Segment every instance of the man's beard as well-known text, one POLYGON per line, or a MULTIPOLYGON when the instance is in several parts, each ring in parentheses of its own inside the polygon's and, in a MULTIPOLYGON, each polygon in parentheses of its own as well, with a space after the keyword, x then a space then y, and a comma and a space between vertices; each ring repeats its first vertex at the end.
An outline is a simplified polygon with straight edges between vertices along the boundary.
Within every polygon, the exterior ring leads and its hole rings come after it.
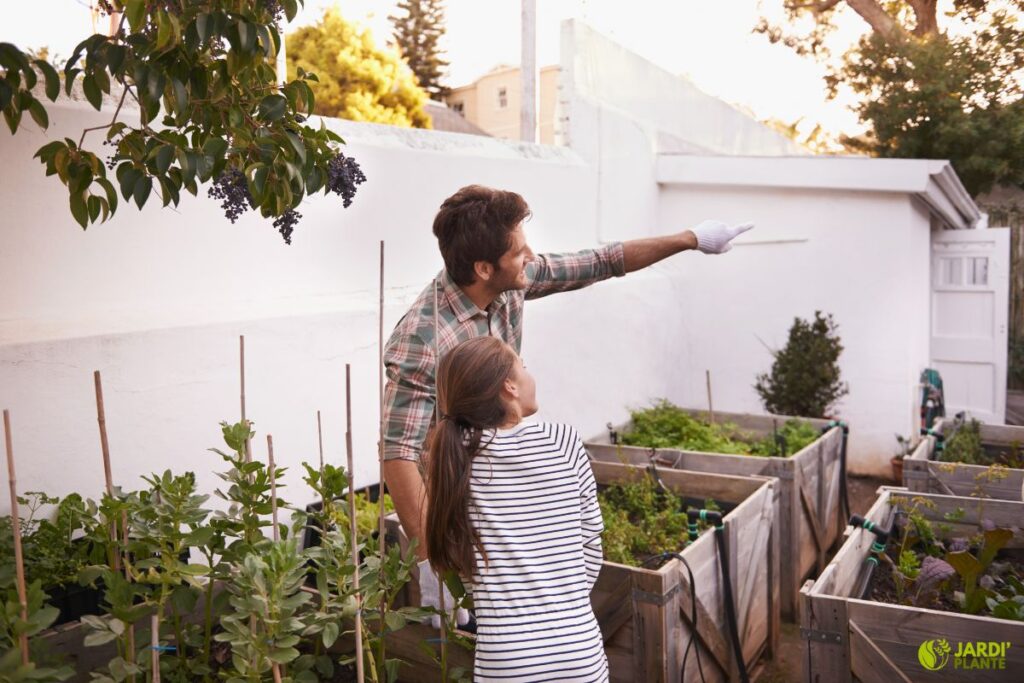
POLYGON ((519 272, 514 273, 507 269, 503 269, 497 264, 495 264, 495 270, 492 279, 494 291, 499 292, 524 289, 524 285, 518 283, 519 272))

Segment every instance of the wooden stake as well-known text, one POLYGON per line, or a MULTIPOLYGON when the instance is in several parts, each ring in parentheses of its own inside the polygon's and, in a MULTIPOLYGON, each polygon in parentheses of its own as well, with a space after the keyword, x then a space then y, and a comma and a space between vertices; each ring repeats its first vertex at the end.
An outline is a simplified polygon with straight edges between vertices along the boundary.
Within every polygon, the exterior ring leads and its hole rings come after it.
POLYGON ((378 331, 379 418, 378 452, 379 466, 379 525, 378 529, 379 553, 383 558, 385 550, 385 504, 384 500, 385 488, 383 457, 384 441, 384 372, 383 367, 384 321, 384 241, 380 240, 379 294, 378 331))
MULTIPOLYGON (((436 578, 439 588, 438 605, 442 613, 441 617, 440 640, 441 659, 443 663, 443 676, 447 675, 446 665, 447 659, 447 639, 445 615, 446 609, 444 594, 444 584, 440 574, 435 572, 436 578)), ((439 364, 440 359, 439 336, 438 291, 438 285, 436 277, 433 285, 434 303, 433 315, 434 333, 434 341, 435 363, 439 364)), ((436 380, 436 368, 435 370, 435 425, 439 424, 440 418, 440 407, 437 399, 436 380)), ((427 571, 434 571, 432 566, 428 566, 427 571)), ((422 538, 418 541, 424 542, 422 538)))
POLYGON ((271 505, 273 529, 273 538, 275 542, 280 541, 280 532, 278 524, 278 510, 276 488, 276 471, 273 450, 272 436, 268 433, 267 437, 268 447, 268 468, 271 487, 271 505))
POLYGON ((152 683, 160 683, 161 678, 159 665, 160 659, 159 636, 159 629, 160 621, 158 612, 155 612, 151 617, 151 655, 152 683))
POLYGON ((362 597, 359 591, 360 587, 359 574, 359 561, 356 535, 357 531, 354 486, 354 465, 352 435, 351 398, 351 376, 350 365, 346 363, 346 452, 349 481, 348 493, 350 537, 353 564, 355 568, 353 575, 353 587, 355 594, 357 607, 355 623, 355 636, 357 679, 360 683, 364 682, 362 635, 362 597))
MULTIPOLYGON (((27 599, 24 570, 24 561, 22 552, 19 510, 16 489, 16 480, 9 412, 6 408, 3 413, 11 506, 11 511, 16 569, 17 592, 20 608, 20 614, 22 621, 27 621, 27 599)), ((23 633, 19 637, 19 645, 21 652, 21 663, 26 666, 29 662, 29 648, 27 635, 23 633)))
POLYGON ((707 393, 708 401, 709 423, 714 425, 715 421, 712 403, 712 395, 711 386, 710 371, 706 369, 706 377, 707 393))
MULTIPOLYGON (((240 345, 240 387, 241 421, 248 426, 248 422, 246 414, 245 377, 245 352, 244 335, 240 335, 239 339, 240 345)), ((245 462, 251 462, 251 438, 247 438, 245 445, 245 462)))
MULTIPOLYGON (((101 448, 104 468, 106 489, 109 497, 114 496, 109 445, 106 428, 105 410, 102 387, 101 374, 97 369, 94 373, 94 383, 97 406, 97 416, 101 442, 101 448)), ((129 539, 127 513, 122 511, 121 530, 123 543, 122 548, 125 555, 124 572, 127 581, 131 581, 127 558, 127 550, 129 539)), ((135 663, 135 647, 134 624, 127 624, 126 633, 126 662, 135 663)), ((111 538, 114 544, 112 568, 116 571, 121 570, 121 560, 116 547, 117 543, 116 522, 111 519, 111 538)), ((130 674, 128 679, 131 683, 135 682, 135 674, 130 674)))
MULTIPOLYGON (((321 486, 323 486, 324 480, 324 467, 323 444, 322 433, 321 412, 317 409, 317 423, 319 452, 319 470, 321 478, 321 486)), ((322 494, 322 504, 321 513, 326 515, 326 496, 322 494)))

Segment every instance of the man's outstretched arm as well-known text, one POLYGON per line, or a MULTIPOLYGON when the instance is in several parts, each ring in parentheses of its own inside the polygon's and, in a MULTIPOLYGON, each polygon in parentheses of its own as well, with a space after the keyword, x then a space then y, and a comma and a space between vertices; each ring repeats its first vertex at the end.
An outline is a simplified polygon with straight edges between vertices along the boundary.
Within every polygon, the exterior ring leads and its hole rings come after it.
POLYGON ((706 220, 691 230, 664 236, 626 241, 622 243, 626 273, 633 272, 647 267, 677 253, 695 249, 708 254, 720 254, 731 250, 731 239, 752 228, 753 224, 748 223, 735 226, 730 226, 719 221, 706 220))

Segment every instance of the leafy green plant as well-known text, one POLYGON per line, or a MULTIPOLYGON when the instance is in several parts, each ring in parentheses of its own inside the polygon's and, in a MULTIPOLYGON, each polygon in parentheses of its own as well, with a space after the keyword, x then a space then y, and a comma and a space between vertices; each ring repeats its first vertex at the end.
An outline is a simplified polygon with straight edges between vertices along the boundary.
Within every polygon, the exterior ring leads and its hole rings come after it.
POLYGON ((798 452, 820 436, 817 430, 809 423, 794 419, 787 420, 780 429, 776 427, 772 433, 760 438, 742 430, 732 423, 707 423, 693 416, 665 399, 654 402, 650 408, 631 411, 632 427, 620 435, 622 444, 652 448, 671 448, 705 452, 783 457, 798 452))
POLYGON ((985 455, 981 440, 980 428, 981 424, 978 420, 970 419, 957 427, 955 432, 944 444, 939 460, 946 462, 957 462, 974 465, 980 464, 985 455))
POLYGON ((770 373, 758 375, 754 386, 768 412, 775 414, 821 418, 826 416, 835 403, 848 393, 848 386, 841 379, 841 371, 838 361, 843 349, 833 317, 816 310, 814 320, 809 322, 795 317, 785 348, 772 352, 774 359, 770 373))
POLYGON ((62 664, 49 653, 43 652, 31 639, 54 623, 58 616, 58 609, 46 604, 47 595, 43 592, 39 579, 26 586, 26 619, 21 617, 21 607, 14 582, 4 580, 0 594, 0 681, 7 683, 17 683, 31 681, 38 683, 46 683, 66 680, 74 675, 74 670, 66 664, 62 664), (22 664, 19 638, 23 635, 30 638, 31 657, 28 664, 22 664))
MULTIPOLYGON (((604 557, 609 561, 632 566, 639 566, 650 557, 663 553, 680 551, 687 543, 688 522, 686 513, 678 496, 661 490, 652 476, 646 472, 637 472, 636 476, 630 481, 610 485, 599 491, 598 496, 605 528, 602 538, 604 557)), ((709 499, 704 501, 704 509, 721 510, 716 502, 709 499)), ((707 527, 702 523, 702 529, 707 527)))
POLYGON ((986 602, 992 593, 978 581, 993 562, 997 552, 1007 545, 1014 535, 1012 530, 987 524, 983 531, 980 547, 976 555, 971 553, 969 549, 954 550, 947 553, 945 559, 955 570, 962 580, 963 588, 963 597, 959 600, 964 613, 977 614, 986 606, 986 602))

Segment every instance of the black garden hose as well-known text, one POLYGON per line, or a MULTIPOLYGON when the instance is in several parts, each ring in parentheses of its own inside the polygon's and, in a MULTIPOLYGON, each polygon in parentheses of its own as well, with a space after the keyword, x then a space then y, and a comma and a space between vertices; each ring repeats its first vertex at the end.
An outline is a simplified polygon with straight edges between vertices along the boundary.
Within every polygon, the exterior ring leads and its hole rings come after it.
POLYGON ((687 511, 690 528, 691 538, 694 532, 697 519, 714 524, 716 543, 719 555, 721 569, 725 607, 728 627, 733 646, 733 650, 740 674, 741 683, 749 683, 749 677, 745 664, 739 635, 730 575, 728 551, 726 543, 724 523, 720 512, 701 509, 696 511, 692 509, 687 511))
POLYGON ((844 518, 851 513, 848 497, 847 480, 847 449, 849 429, 848 425, 844 422, 839 420, 831 420, 821 429, 822 435, 835 427, 841 428, 842 436, 841 436, 840 459, 839 463, 840 469, 839 491, 841 508, 839 512, 840 518, 844 518))
POLYGON ((867 599, 867 594, 870 588, 873 575, 879 563, 878 558, 884 554, 888 540, 891 534, 891 530, 885 529, 858 515, 851 515, 849 524, 856 528, 861 528, 874 534, 876 538, 871 547, 871 553, 866 560, 867 568, 861 585, 856 594, 860 599, 867 599))

